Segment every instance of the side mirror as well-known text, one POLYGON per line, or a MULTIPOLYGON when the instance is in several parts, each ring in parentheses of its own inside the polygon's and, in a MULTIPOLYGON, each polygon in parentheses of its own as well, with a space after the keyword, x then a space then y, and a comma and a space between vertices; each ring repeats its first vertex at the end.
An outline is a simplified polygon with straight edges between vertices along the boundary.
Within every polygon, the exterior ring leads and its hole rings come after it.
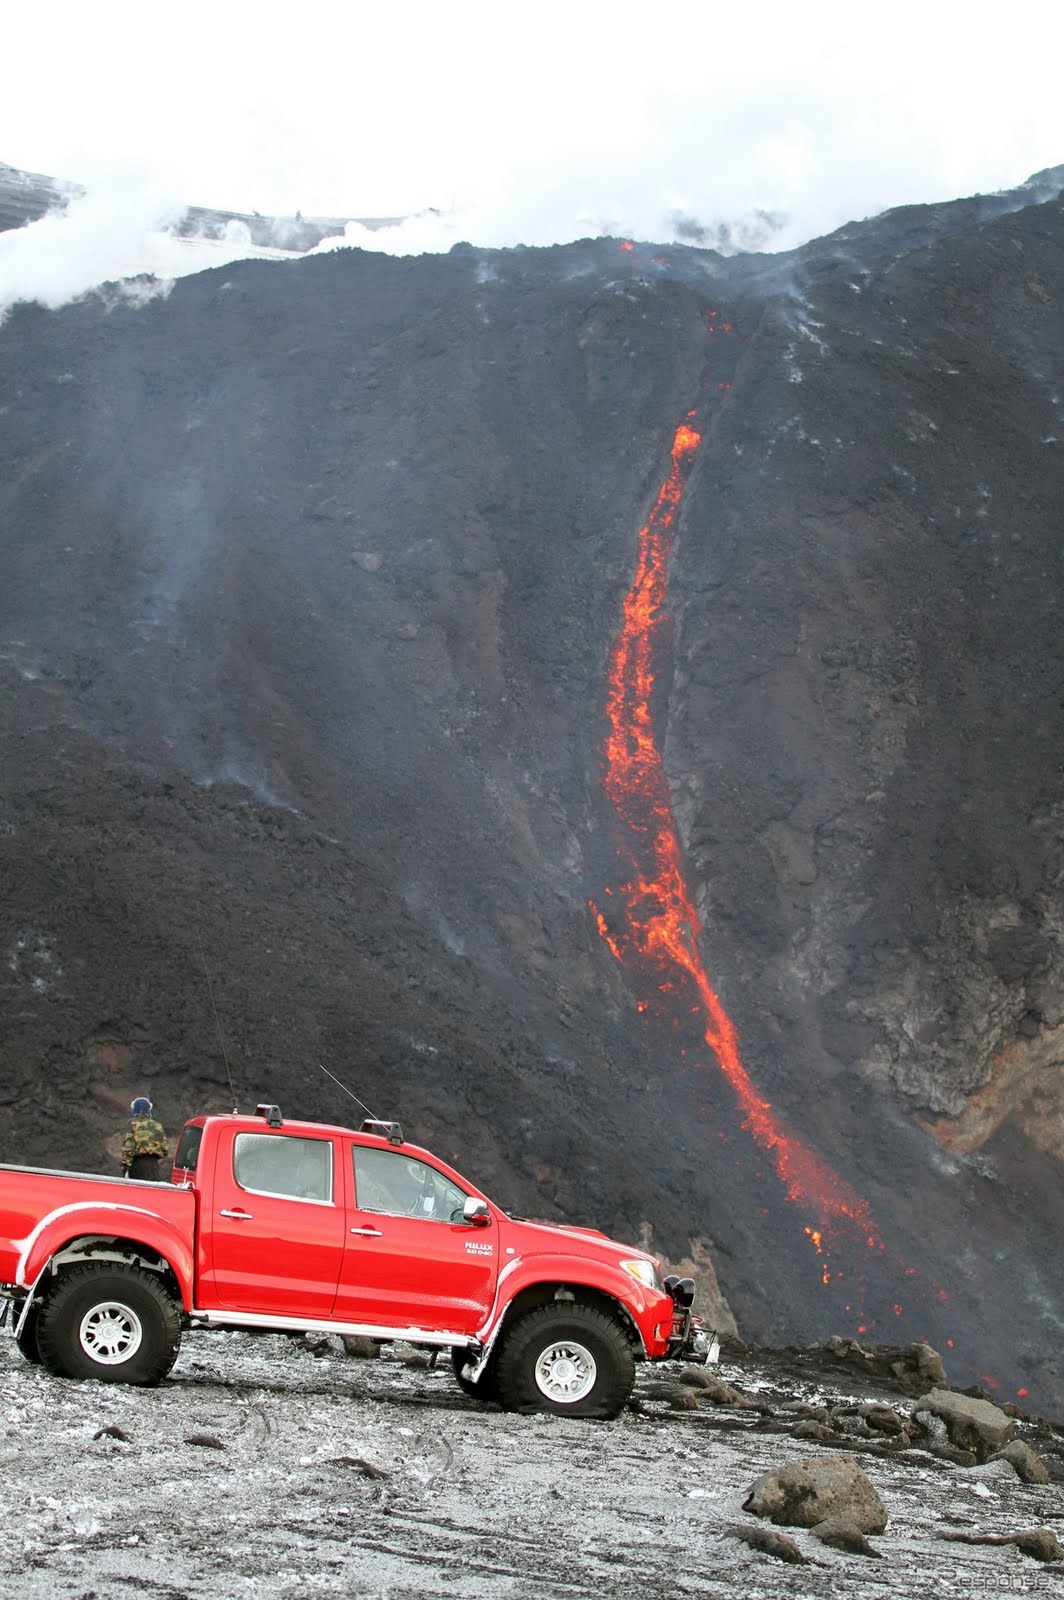
POLYGON ((464 1221, 468 1224, 475 1227, 485 1227, 491 1225, 491 1216, 490 1209, 486 1201, 470 1196, 465 1200, 462 1213, 464 1221))

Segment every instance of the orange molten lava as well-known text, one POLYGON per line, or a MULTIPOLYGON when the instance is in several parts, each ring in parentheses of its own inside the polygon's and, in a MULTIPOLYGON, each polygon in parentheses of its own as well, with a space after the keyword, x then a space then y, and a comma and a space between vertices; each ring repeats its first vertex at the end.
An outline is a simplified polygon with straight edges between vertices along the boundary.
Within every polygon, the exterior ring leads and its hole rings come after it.
POLYGON ((758 1093, 741 1060, 737 1032, 710 984, 699 950, 700 926, 684 878, 680 845, 667 779, 655 736, 652 707, 670 554, 680 502, 701 438, 693 411, 676 430, 671 449, 671 467, 639 536, 636 574, 623 603, 623 623, 610 655, 606 711, 609 728, 605 743, 605 790, 620 822, 624 841, 619 851, 629 874, 613 903, 611 922, 593 905, 598 931, 637 988, 649 979, 657 993, 686 1001, 685 1010, 697 1016, 707 1044, 740 1102, 745 1127, 769 1156, 790 1200, 803 1209, 815 1225, 805 1230, 821 1259, 821 1281, 828 1283, 826 1237, 840 1224, 859 1233, 862 1247, 883 1249, 866 1203, 816 1153, 788 1131, 769 1103, 758 1093))

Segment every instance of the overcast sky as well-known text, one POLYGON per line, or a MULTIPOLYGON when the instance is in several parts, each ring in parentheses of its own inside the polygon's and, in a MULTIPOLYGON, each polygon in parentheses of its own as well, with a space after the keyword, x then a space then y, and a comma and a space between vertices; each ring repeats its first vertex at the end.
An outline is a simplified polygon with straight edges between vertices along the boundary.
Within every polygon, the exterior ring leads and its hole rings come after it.
POLYGON ((0 33, 6 64, 0 111, 0 162, 92 184, 107 202, 91 223, 96 235, 116 224, 126 202, 137 223, 167 200, 278 214, 405 215, 436 207, 447 215, 390 241, 391 248, 448 247, 460 237, 481 244, 542 243, 605 232, 668 241, 679 215, 710 226, 723 220, 744 225, 763 247, 786 247, 892 205, 1011 187, 1039 169, 1064 162, 1064 7, 1045 0, 1015 0, 993 9, 941 0, 879 5, 816 0, 799 7, 763 1, 721 9, 706 3, 484 3, 360 2, 188 0, 174 6, 58 0, 11 0, 0 33))

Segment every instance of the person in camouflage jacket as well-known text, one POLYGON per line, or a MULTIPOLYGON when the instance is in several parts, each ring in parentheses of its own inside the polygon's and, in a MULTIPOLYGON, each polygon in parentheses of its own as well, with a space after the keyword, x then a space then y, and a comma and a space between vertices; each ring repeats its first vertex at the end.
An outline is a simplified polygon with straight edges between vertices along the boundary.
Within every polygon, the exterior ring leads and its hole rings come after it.
POLYGON ((160 1181, 161 1175, 159 1169, 160 1160, 168 1155, 168 1143, 162 1124, 152 1116, 153 1106, 146 1097, 137 1097, 132 1101, 130 1109, 131 1118, 129 1128, 123 1139, 121 1157, 123 1177, 160 1181))

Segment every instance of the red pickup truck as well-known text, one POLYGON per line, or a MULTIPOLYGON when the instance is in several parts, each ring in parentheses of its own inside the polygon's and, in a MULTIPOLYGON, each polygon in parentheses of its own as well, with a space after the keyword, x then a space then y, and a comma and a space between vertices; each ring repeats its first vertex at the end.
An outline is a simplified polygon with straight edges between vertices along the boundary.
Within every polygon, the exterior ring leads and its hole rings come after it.
POLYGON ((700 1318, 693 1314, 694 1282, 671 1277, 662 1282, 655 1259, 593 1230, 515 1220, 431 1152, 405 1143, 397 1123, 366 1122, 360 1130, 283 1119, 277 1106, 260 1106, 255 1116, 201 1116, 188 1121, 180 1137, 170 1185, 0 1165, 0 1291, 23 1355, 66 1377, 153 1385, 169 1372, 188 1324, 343 1333, 450 1350, 456 1378, 466 1392, 504 1405, 586 1417, 615 1417, 629 1399, 637 1359, 709 1360, 710 1344, 700 1318))

